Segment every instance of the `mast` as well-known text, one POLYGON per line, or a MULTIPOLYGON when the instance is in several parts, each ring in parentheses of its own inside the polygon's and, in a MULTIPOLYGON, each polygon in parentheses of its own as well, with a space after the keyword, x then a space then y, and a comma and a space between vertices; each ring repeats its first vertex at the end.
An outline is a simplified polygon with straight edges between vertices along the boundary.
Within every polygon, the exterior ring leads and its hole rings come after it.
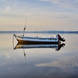
POLYGON ((23 37, 25 32, 25 31, 27 27, 26 22, 27 24, 26 20, 27 21, 25 17, 25 25, 23 31, 23 37))

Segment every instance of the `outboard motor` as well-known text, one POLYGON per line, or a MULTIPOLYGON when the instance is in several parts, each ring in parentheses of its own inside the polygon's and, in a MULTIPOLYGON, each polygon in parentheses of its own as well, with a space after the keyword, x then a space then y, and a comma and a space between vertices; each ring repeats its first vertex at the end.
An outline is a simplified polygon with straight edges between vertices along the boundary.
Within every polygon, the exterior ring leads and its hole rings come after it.
POLYGON ((59 40, 64 42, 65 40, 66 39, 62 38, 58 33, 57 36, 59 40))

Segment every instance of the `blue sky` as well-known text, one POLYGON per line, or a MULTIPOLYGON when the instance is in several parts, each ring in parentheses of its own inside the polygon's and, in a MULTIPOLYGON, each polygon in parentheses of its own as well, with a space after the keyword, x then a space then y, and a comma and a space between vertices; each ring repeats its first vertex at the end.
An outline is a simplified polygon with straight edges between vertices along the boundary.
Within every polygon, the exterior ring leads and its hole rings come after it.
POLYGON ((48 26, 49 29, 53 28, 56 29, 60 28, 63 29, 77 29, 78 27, 78 0, 0 0, 0 26, 2 28, 1 26, 12 26, 10 27, 14 26, 19 25, 21 26, 25 24, 25 19, 26 17, 26 21, 29 26, 44 26, 43 28, 44 30, 45 26, 48 26))

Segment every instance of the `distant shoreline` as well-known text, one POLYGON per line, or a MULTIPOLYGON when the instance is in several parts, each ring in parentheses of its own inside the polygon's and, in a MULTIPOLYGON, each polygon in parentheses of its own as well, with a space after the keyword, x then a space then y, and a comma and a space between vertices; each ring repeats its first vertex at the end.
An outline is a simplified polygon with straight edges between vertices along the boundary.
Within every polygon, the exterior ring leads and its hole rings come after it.
POLYGON ((78 31, 24 31, 26 32, 22 31, 0 31, 0 34, 8 34, 21 33, 42 33, 47 34, 45 33, 52 34, 58 34, 56 33, 65 34, 78 34, 78 31))

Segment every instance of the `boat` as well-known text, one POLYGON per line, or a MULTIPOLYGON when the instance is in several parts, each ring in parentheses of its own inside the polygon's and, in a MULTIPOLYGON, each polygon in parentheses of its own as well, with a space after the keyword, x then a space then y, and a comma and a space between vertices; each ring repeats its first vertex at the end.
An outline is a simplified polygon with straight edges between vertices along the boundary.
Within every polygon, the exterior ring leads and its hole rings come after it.
POLYGON ((58 34, 57 33, 56 37, 48 38, 34 37, 30 37, 22 36, 17 36, 15 33, 14 35, 19 44, 57 44, 61 43, 62 40, 64 43, 65 39, 63 38, 58 34))
POLYGON ((45 44, 47 45, 43 44, 22 44, 16 43, 18 44, 14 47, 14 51, 16 49, 25 49, 38 48, 54 48, 58 51, 62 48, 60 47, 64 47, 66 45, 64 43, 58 44, 45 44))

